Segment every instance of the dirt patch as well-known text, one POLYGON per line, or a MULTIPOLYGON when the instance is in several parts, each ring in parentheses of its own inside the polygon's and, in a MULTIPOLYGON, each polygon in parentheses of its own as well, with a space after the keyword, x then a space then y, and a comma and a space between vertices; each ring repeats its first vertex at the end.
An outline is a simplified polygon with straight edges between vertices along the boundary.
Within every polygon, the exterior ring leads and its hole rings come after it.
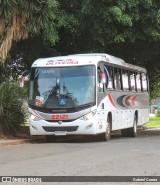
POLYGON ((4 140, 19 139, 28 139, 32 137, 31 135, 30 137, 29 128, 26 126, 19 126, 19 127, 16 134, 14 135, 5 135, 1 134, 0 136, 0 140, 4 140))

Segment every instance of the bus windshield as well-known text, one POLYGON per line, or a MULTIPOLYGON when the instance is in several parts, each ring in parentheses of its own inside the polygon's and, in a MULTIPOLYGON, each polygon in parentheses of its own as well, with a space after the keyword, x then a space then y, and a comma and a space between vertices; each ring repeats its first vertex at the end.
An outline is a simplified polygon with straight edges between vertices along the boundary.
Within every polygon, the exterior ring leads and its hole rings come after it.
POLYGON ((95 105, 96 97, 95 93, 97 92, 95 87, 96 81, 95 73, 96 74, 95 70, 95 66, 91 65, 87 66, 83 66, 61 67, 42 67, 32 68, 31 73, 30 81, 29 100, 29 106, 37 109, 49 112, 53 112, 55 110, 73 111, 82 109, 92 106, 90 105, 95 105))

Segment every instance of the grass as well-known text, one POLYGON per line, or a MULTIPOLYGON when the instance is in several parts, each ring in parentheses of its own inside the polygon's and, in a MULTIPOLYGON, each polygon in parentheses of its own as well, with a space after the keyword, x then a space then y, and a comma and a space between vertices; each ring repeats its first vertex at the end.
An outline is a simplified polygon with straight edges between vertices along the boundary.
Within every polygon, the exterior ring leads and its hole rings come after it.
POLYGON ((22 126, 29 126, 29 123, 27 122, 24 123, 19 125, 22 126))
POLYGON ((149 127, 160 126, 160 117, 150 117, 149 122, 144 125, 145 127, 149 127))

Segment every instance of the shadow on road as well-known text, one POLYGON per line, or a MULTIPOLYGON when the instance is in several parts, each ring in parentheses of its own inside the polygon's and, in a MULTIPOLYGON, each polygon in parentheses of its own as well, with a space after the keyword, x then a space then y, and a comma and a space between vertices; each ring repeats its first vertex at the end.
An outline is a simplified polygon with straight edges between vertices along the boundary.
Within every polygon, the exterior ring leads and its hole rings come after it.
MULTIPOLYGON (((35 135, 33 138, 35 138, 32 143, 34 144, 35 143, 81 143, 98 142, 102 142, 102 140, 97 136, 59 136, 55 138, 55 137, 49 141, 46 140, 45 136, 42 136, 37 139, 36 139, 35 135)), ((138 129, 138 137, 151 137, 160 135, 160 127, 156 127, 158 128, 143 129, 145 128, 138 129)), ((121 132, 119 131, 113 131, 111 135, 111 140, 120 139, 127 139, 125 136, 125 138, 121 136, 121 132)))

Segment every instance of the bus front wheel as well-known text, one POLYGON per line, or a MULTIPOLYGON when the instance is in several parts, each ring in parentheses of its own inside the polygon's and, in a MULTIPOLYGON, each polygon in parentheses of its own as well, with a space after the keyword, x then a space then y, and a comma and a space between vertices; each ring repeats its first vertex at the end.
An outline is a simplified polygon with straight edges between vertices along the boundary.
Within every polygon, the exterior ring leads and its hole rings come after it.
POLYGON ((111 125, 109 120, 108 118, 106 128, 106 132, 102 133, 101 136, 102 140, 105 141, 106 141, 110 140, 111 136, 111 125))

